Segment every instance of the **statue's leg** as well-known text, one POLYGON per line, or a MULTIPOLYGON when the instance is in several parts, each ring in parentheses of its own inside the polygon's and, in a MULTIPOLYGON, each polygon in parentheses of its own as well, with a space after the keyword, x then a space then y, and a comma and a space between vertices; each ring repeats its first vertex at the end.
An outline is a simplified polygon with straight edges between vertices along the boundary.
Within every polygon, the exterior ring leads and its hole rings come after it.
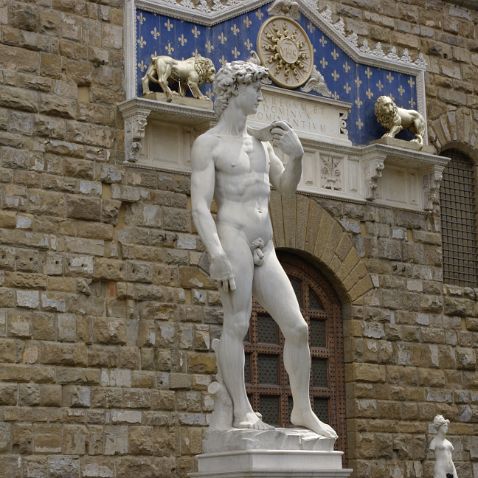
POLYGON ((234 426, 238 428, 244 428, 265 429, 270 427, 262 422, 254 412, 247 397, 245 386, 244 371, 245 358, 243 341, 249 326, 252 303, 253 260, 251 251, 245 236, 238 229, 225 225, 218 225, 218 231, 222 245, 231 264, 235 278, 236 290, 232 291, 224 291, 221 287, 220 291, 224 314, 223 328, 218 351, 218 356, 223 380, 232 399, 234 412, 234 426))
POLYGON ((309 395, 309 382, 311 362, 308 340, 308 326, 301 314, 299 305, 291 283, 276 256, 272 242, 269 242, 264 249, 264 264, 254 270, 253 295, 269 313, 279 326, 285 338, 284 353, 284 364, 289 377, 294 404, 290 422, 298 426, 303 426, 323 436, 337 438, 336 433, 330 426, 320 421, 312 410, 309 395))

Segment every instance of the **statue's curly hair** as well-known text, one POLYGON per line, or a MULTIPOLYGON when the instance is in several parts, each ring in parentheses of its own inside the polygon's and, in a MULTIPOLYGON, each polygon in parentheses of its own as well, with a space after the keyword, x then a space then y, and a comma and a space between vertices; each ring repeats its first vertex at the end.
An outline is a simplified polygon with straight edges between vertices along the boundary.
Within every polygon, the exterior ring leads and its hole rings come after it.
POLYGON ((441 426, 445 424, 449 424, 451 422, 447 419, 446 419, 441 415, 437 415, 434 417, 433 424, 434 428, 438 431, 441 426))
POLYGON ((238 87, 241 84, 247 85, 258 82, 268 77, 268 69, 255 63, 248 61, 243 61, 237 60, 222 66, 215 76, 213 84, 214 102, 214 110, 219 118, 227 106, 231 97, 237 95, 238 87))

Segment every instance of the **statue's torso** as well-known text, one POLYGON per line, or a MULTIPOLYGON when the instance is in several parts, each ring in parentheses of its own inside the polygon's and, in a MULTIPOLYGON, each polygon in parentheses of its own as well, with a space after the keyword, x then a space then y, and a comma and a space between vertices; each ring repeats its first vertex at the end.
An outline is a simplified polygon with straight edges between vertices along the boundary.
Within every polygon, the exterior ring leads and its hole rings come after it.
POLYGON ((217 221, 219 231, 222 225, 232 226, 244 232, 249 242, 251 242, 260 237, 266 242, 272 238, 272 228, 269 216, 268 205, 270 192, 269 173, 269 158, 264 147, 261 142, 251 136, 241 137, 217 135, 218 141, 213 152, 215 167, 215 197, 218 208, 217 221))

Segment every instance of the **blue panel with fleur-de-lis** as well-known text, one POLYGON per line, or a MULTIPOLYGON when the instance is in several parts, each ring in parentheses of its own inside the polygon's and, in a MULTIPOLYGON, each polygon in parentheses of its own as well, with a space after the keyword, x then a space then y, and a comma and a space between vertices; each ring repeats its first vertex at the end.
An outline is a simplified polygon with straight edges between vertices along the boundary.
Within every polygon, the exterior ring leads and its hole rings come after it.
MULTIPOLYGON (((267 5, 212 26, 204 26, 139 9, 136 10, 137 90, 138 97, 142 95, 141 79, 149 64, 152 55, 168 55, 178 59, 185 59, 197 54, 210 58, 218 70, 225 62, 239 59, 244 60, 249 58, 251 50, 255 50, 259 29, 269 15, 267 5)), ((391 96, 400 107, 416 109, 417 103, 416 81, 414 76, 384 69, 360 64, 354 61, 325 34, 305 16, 301 14, 299 22, 307 33, 314 47, 314 63, 323 76, 334 98, 352 103, 352 108, 347 122, 350 140, 356 145, 362 145, 380 137, 385 132, 375 118, 374 105, 377 97, 383 95, 391 96)), ((205 84, 201 88, 205 94, 211 95, 211 84, 205 84)), ((409 132, 402 132, 397 136, 410 139, 409 132)), ((320 94, 312 92, 308 94, 320 96, 320 94)), ((155 89, 155 85, 151 85, 151 89, 155 89)))

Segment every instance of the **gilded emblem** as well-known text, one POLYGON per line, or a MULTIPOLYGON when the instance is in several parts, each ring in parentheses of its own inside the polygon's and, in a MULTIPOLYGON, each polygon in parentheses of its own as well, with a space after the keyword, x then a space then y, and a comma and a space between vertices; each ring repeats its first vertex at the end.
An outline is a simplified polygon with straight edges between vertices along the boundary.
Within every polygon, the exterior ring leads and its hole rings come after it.
POLYGON ((282 16, 276 16, 267 20, 262 26, 258 35, 258 53, 263 65, 269 68, 269 74, 272 80, 277 84, 284 87, 292 89, 300 87, 309 79, 313 69, 313 47, 306 33, 297 22, 289 18, 282 16))

